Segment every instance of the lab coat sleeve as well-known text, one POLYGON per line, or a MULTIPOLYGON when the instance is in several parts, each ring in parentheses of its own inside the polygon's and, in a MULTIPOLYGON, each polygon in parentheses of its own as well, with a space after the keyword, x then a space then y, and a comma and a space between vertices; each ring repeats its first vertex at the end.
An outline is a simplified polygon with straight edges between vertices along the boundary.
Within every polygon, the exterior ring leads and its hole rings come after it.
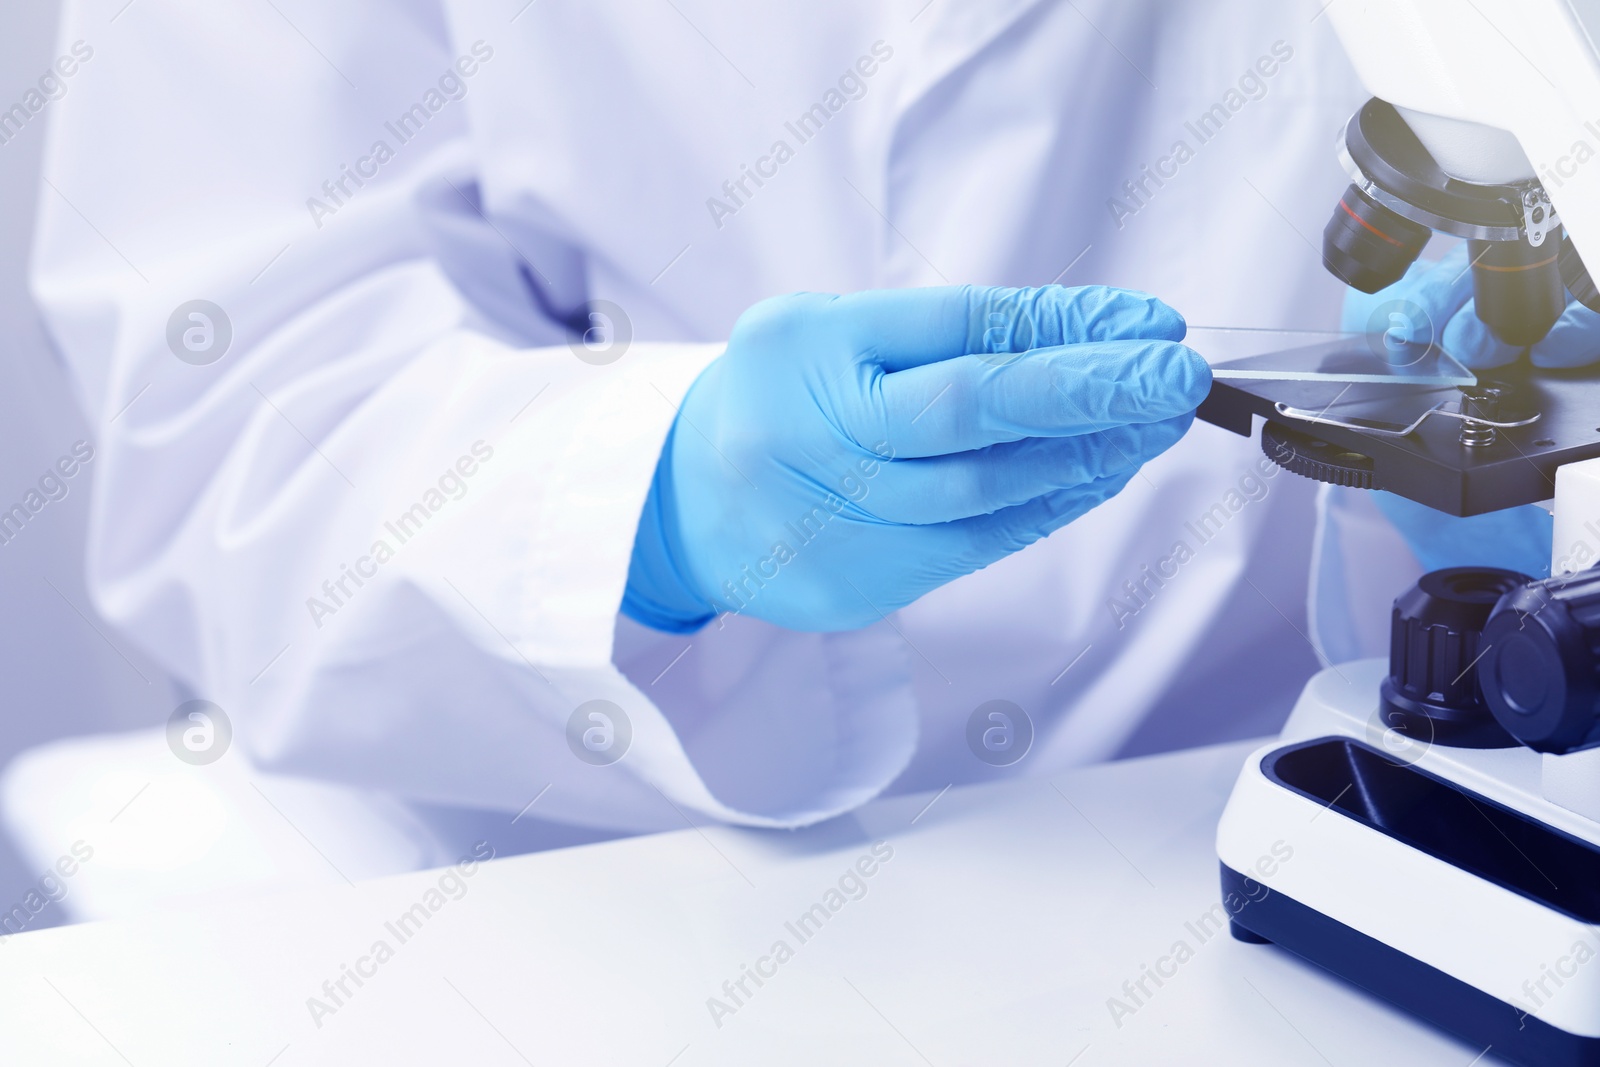
POLYGON ((459 284, 463 265, 441 260, 419 211, 444 185, 472 195, 471 70, 494 62, 492 41, 451 41, 440 13, 424 3, 201 5, 145 0, 110 22, 101 6, 68 2, 61 49, 88 54, 53 108, 32 279, 50 330, 78 379, 95 434, 88 580, 97 609, 200 696, 218 703, 265 768, 350 782, 434 802, 520 810, 538 795, 541 816, 623 829, 681 826, 687 811, 765 826, 809 822, 861 802, 884 784, 883 771, 831 777, 772 810, 737 810, 712 796, 664 716, 612 664, 612 635, 638 516, 676 404, 717 347, 635 344, 608 364, 581 360, 568 345, 515 348, 459 284), (579 756, 590 701, 607 701, 627 754, 610 765, 579 756), (193 300, 210 301, 210 331, 186 309, 193 300))
POLYGON ((1389 655, 1391 609, 1395 597, 1420 578, 1424 570, 1401 534, 1385 517, 1371 491, 1328 485, 1318 487, 1316 532, 1313 545, 1308 608, 1311 641, 1324 665, 1334 665, 1358 659, 1389 655))

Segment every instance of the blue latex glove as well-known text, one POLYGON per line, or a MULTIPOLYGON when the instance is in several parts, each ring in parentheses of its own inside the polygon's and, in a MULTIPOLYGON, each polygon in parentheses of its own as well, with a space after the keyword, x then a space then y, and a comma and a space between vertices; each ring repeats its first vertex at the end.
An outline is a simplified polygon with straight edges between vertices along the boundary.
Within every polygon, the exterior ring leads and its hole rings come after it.
POLYGON ((1417 344, 1436 343, 1467 367, 1482 370, 1506 366, 1526 356, 1537 367, 1570 368, 1600 362, 1600 316, 1569 297, 1566 309, 1546 337, 1530 348, 1513 347, 1495 338, 1476 313, 1467 245, 1463 241, 1438 261, 1416 261, 1400 281, 1372 295, 1349 289, 1343 309, 1343 330, 1358 332, 1385 332, 1394 340, 1417 344))
POLYGON ((688 392, 666 442, 636 540, 623 608, 635 620, 673 633, 695 630, 721 612, 742 612, 794 630, 833 631, 864 626, 958 576, 975 571, 1046 536, 1119 491, 1143 463, 1181 439, 1211 384, 1208 364, 1178 341, 1187 331, 1182 316, 1150 296, 1121 289, 1047 287, 1039 289, 949 288, 873 291, 843 296, 803 293, 766 300, 740 317, 724 354, 707 367, 688 392))
POLYGON ((1426 572, 1454 566, 1489 566, 1506 568, 1535 577, 1548 576, 1552 558, 1553 518, 1545 509, 1532 505, 1464 518, 1452 516, 1394 494, 1379 492, 1376 496, 1379 509, 1400 532, 1426 572))
MULTIPOLYGON (((1467 247, 1464 241, 1438 262, 1415 262, 1402 280, 1374 295, 1349 290, 1344 307, 1343 328, 1350 331, 1385 331, 1393 341, 1417 344, 1436 343, 1467 367, 1482 370, 1506 366, 1524 358, 1540 368, 1572 368, 1600 362, 1600 316, 1569 297, 1567 307, 1547 337, 1527 349, 1500 342, 1477 317, 1467 247)), ((1468 565, 1502 566, 1538 577, 1549 573, 1552 530, 1551 516, 1541 508, 1530 506, 1464 519, 1446 515, 1392 494, 1380 493, 1377 502, 1426 569, 1468 565)))

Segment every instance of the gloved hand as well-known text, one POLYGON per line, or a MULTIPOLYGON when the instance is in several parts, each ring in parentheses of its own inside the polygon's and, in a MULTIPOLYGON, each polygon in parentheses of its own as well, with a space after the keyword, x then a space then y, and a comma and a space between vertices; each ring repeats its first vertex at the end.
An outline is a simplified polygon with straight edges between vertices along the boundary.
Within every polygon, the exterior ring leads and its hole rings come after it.
MULTIPOLYGON (((1373 295, 1348 290, 1344 306, 1343 329, 1369 333, 1384 328, 1393 339, 1416 344, 1436 343, 1470 369, 1485 370, 1506 366, 1526 357, 1534 366, 1550 368, 1579 367, 1600 361, 1600 316, 1569 297, 1567 307, 1547 336, 1527 349, 1508 345, 1493 336, 1476 314, 1467 246, 1464 241, 1438 262, 1415 262, 1401 281, 1373 295), (1398 301, 1401 306, 1385 323, 1372 321, 1383 305, 1398 301)), ((1531 506, 1461 519, 1388 493, 1378 493, 1377 503, 1427 570, 1451 566, 1480 565, 1505 567, 1535 576, 1548 575, 1551 558, 1552 518, 1542 508, 1531 506)))
POLYGON ((864 292, 845 296, 803 293, 763 301, 741 316, 723 353, 690 388, 666 441, 637 535, 623 608, 632 618, 658 629, 689 633, 722 612, 742 612, 794 630, 835 631, 867 625, 940 585, 1032 544, 1118 492, 1143 464, 1182 438, 1211 382, 1207 363, 1177 342, 1187 330, 1182 316, 1148 295, 1107 287, 1037 289, 958 287, 864 292))
POLYGON ((1417 344, 1435 343, 1469 368, 1483 370, 1507 366, 1525 355, 1535 366, 1550 368, 1577 367, 1600 361, 1600 316, 1569 296, 1566 309, 1545 338, 1529 348, 1512 347, 1497 339, 1477 316, 1473 294, 1473 281, 1466 242, 1462 242, 1438 261, 1416 261, 1401 280, 1373 295, 1351 289, 1347 292, 1343 312, 1343 330, 1355 332, 1386 331, 1394 340, 1417 344), (1381 306, 1399 301, 1404 307, 1391 310, 1383 323, 1373 321, 1381 306))

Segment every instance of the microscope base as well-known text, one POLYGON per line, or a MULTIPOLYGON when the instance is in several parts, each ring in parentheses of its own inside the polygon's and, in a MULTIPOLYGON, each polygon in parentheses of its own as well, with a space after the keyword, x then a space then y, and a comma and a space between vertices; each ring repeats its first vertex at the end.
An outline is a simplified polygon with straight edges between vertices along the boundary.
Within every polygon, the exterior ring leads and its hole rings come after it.
MULTIPOLYGON (((1251 944, 1274 943, 1369 993, 1475 1045, 1493 1049, 1490 1054, 1519 1065, 1589 1067, 1600 1064, 1600 1038, 1571 1034, 1322 913, 1279 892, 1272 892, 1248 904, 1247 926, 1237 918, 1232 921, 1234 938, 1251 944)), ((1231 893, 1244 897, 1254 880, 1221 864, 1221 878, 1224 900, 1231 893)))
POLYGON ((1387 668, 1379 661, 1364 661, 1321 673, 1308 684, 1280 740, 1251 754, 1241 772, 1217 830, 1224 906, 1236 938, 1273 942, 1382 998, 1510 1063, 1600 1065, 1600 825, 1550 802, 1542 795, 1539 756, 1525 749, 1464 750, 1387 739, 1377 713, 1377 685, 1387 668))

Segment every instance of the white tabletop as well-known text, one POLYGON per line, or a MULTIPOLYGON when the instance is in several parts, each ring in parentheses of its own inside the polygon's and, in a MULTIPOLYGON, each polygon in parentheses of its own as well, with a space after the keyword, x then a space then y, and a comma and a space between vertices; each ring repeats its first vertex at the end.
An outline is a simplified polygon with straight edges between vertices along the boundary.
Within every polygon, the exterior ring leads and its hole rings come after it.
POLYGON ((710 827, 491 861, 435 897, 438 871, 223 906, 23 934, 0 944, 0 1063, 125 1065, 596 1064, 689 1067, 713 1064, 1062 1065, 1470 1063, 1479 1051, 1438 1035, 1271 947, 1242 945, 1223 933, 1203 941, 1190 929, 1218 897, 1213 828, 1249 743, 1107 765, 1056 776, 886 800, 824 826, 793 834, 710 827), (1175 973, 1136 1002, 1122 988, 1182 941, 1193 954, 1162 968, 1175 973), (417 903, 438 905, 403 942, 388 925, 417 903), (827 895, 880 841, 872 875, 827 895), (371 977, 346 982, 337 1004, 322 989, 358 963, 371 977), (789 928, 814 904, 836 905, 819 927, 789 928), (770 975, 758 986, 743 970, 758 965, 770 975), (769 954, 780 940, 793 952, 780 963, 769 954), (368 955, 381 940, 393 953, 381 962, 368 955), (737 1002, 722 985, 745 977, 737 1002), (1135 1010, 1113 1016, 1110 997, 1135 1010), (334 1010, 312 1014, 312 996, 334 1010), (712 1012, 712 996, 734 1010, 712 1012))

